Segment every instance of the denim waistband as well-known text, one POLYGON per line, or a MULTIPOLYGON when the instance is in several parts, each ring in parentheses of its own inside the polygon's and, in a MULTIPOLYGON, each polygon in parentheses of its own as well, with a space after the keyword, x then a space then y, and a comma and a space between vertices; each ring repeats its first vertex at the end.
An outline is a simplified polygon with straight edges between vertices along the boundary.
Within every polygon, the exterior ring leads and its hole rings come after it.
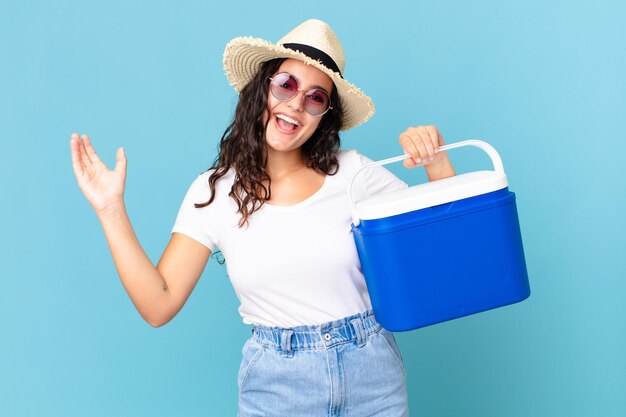
POLYGON ((381 326, 375 319, 372 308, 360 313, 334 321, 316 325, 306 325, 289 328, 270 327, 261 325, 254 325, 252 339, 265 346, 279 351, 284 354, 289 355, 298 350, 330 348, 344 343, 355 342, 360 346, 364 346, 366 337, 381 330, 381 326))

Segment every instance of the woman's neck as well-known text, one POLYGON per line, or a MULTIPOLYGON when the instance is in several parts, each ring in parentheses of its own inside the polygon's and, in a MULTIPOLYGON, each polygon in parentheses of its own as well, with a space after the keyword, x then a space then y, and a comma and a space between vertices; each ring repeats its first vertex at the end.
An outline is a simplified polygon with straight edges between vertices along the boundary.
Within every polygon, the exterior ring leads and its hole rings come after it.
POLYGON ((300 149, 289 152, 278 152, 268 148, 268 155, 266 169, 271 179, 278 179, 296 172, 306 167, 306 163, 300 149))

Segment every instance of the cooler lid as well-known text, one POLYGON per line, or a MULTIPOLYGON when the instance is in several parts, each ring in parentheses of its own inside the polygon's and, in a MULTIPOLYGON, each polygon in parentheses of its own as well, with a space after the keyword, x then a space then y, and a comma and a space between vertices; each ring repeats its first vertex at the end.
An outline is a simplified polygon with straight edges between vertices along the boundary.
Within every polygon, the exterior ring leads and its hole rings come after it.
POLYGON ((436 152, 467 146, 475 146, 486 152, 491 159, 494 167, 494 171, 479 171, 458 175, 448 178, 414 186, 405 189, 371 197, 357 203, 354 199, 352 189, 356 178, 363 170, 375 165, 382 165, 400 161, 411 155, 405 155, 374 162, 364 165, 353 174, 348 186, 348 193, 352 209, 353 225, 358 228, 361 219, 371 220, 405 213, 487 193, 499 190, 509 186, 499 154, 490 144, 480 140, 467 140, 440 147, 436 152))
POLYGON ((507 176, 502 172, 488 171, 476 171, 439 180, 413 186, 404 189, 371 197, 355 204, 360 219, 367 220, 382 218, 405 213, 491 192, 502 189, 508 186, 507 176))

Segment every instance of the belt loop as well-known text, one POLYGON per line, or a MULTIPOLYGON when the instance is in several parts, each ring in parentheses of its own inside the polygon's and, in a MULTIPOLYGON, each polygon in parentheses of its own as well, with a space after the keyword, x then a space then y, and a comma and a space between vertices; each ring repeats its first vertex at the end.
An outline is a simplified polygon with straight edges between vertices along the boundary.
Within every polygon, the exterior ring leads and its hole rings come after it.
POLYGON ((350 324, 351 324, 356 334, 356 342, 358 347, 363 347, 365 344, 365 337, 363 325, 360 318, 357 318, 350 320, 350 324))
POLYGON ((292 337, 294 333, 292 330, 283 330, 281 333, 281 344, 280 348, 281 352, 281 356, 289 358, 293 356, 293 352, 291 343, 292 337))

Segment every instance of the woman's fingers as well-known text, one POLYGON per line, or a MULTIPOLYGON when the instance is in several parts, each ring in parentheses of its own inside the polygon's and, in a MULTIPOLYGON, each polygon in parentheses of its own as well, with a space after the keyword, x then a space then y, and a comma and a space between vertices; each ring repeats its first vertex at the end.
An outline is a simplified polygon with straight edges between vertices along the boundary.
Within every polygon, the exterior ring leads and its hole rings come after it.
POLYGON ((444 143, 440 133, 435 126, 418 126, 416 127, 410 127, 400 135, 400 143, 406 153, 410 154, 413 160, 405 159, 404 164, 408 169, 420 165, 426 165, 438 158, 437 150, 444 143))
POLYGON ((79 135, 75 134, 71 136, 76 139, 77 147, 77 152, 78 158, 84 171, 88 171, 92 167, 92 163, 88 156, 84 145, 82 139, 79 135))
POLYGON ((76 176, 79 180, 92 179, 99 175, 100 172, 107 171, 106 167, 101 161, 95 151, 88 136, 86 135, 79 135, 76 133, 72 133, 70 143, 72 155, 72 162, 76 176))
POLYGON ((81 135, 79 143, 80 144, 81 158, 81 159, 83 163, 86 168, 90 168, 92 166, 92 162, 86 150, 84 142, 86 135, 81 135))
POLYGON ((403 160, 403 163, 406 168, 413 168, 417 166, 418 165, 413 158, 407 158, 403 160))
POLYGON ((84 146, 87 154, 89 158, 92 163, 97 163, 101 162, 96 152, 95 151, 89 138, 87 135, 82 135, 84 146))
POLYGON ((411 136, 408 130, 400 134, 400 146, 404 149, 404 153, 408 153, 415 162, 417 162, 417 158, 419 158, 419 152, 415 146, 415 140, 411 136))
POLYGON ((121 147, 117 149, 116 156, 116 165, 114 169, 115 171, 116 172, 125 174, 126 171, 127 161, 125 154, 125 151, 123 147, 121 147))
POLYGON ((429 153, 427 148, 424 143, 424 134, 427 132, 421 132, 420 128, 410 127, 400 135, 400 143, 406 154, 411 155, 412 161, 406 160, 405 166, 410 168, 418 165, 427 163, 429 160, 429 153))
POLYGON ((437 139, 436 128, 433 126, 427 126, 425 127, 421 127, 420 131, 423 141, 424 146, 428 154, 429 161, 433 160, 435 156, 437 147, 436 144, 437 139))
POLYGON ((80 145, 79 136, 75 133, 71 135, 70 143, 72 162, 73 168, 76 176, 81 178, 84 174, 84 166, 81 160, 81 156, 80 154, 82 149, 80 145))
POLYGON ((442 146, 445 144, 443 140, 443 138, 440 132, 436 127, 437 126, 427 126, 426 128, 429 133, 431 140, 432 143, 435 150, 438 150, 440 146, 442 146))
POLYGON ((427 142, 428 141, 427 134, 420 126, 419 128, 415 129, 414 134, 415 139, 416 143, 416 147, 419 151, 420 157, 424 165, 429 162, 431 156, 428 151, 427 142))

